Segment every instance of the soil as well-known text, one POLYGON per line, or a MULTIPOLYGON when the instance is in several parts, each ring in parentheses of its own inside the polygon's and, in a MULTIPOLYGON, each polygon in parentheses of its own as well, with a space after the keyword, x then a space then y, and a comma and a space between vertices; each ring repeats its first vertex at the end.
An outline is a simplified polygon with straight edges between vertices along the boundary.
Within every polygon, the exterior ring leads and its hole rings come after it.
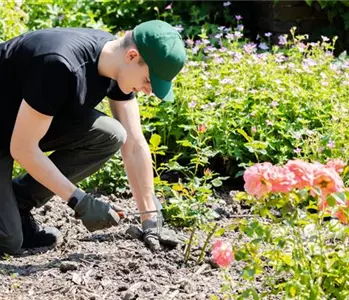
MULTIPOLYGON (((220 286, 224 283, 222 270, 218 268, 212 263, 208 251, 204 262, 197 266, 194 259, 185 265, 183 251, 186 244, 182 243, 175 249, 165 248, 158 253, 153 253, 139 240, 130 237, 125 231, 132 225, 137 225, 139 219, 135 218, 125 220, 118 226, 102 231, 91 233, 87 231, 80 221, 75 219, 72 211, 59 197, 55 197, 42 208, 34 209, 34 216, 44 226, 57 226, 63 235, 63 243, 53 249, 45 249, 25 250, 17 256, 10 256, 0 261, 0 299, 10 300, 35 299, 45 300, 50 299, 114 299, 130 300, 135 299, 210 299, 210 294, 221 298, 220 286)), ((231 201, 231 197, 227 193, 214 208, 221 216, 216 220, 220 224, 227 224, 232 222, 234 215, 243 214, 248 214, 248 208, 243 208, 231 201)), ((246 282, 242 283, 241 274, 242 266, 239 262, 235 262, 228 271, 234 282, 233 290, 237 291, 242 287, 246 288, 246 282)), ((110 195, 108 200, 130 211, 136 211, 135 201, 131 199, 120 199, 110 195)), ((224 234, 222 238, 230 240, 237 245, 244 242, 239 236, 238 232, 231 231, 224 234)), ((193 249, 193 258, 197 259, 206 236, 199 232, 198 243, 193 249)), ((175 229, 179 236, 185 239, 189 233, 182 230, 175 229)))

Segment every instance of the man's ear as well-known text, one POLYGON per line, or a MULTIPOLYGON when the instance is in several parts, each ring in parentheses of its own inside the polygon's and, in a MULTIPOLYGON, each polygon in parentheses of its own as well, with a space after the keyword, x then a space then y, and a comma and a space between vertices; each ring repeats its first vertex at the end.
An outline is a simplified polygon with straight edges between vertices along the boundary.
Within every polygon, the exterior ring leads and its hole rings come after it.
POLYGON ((138 63, 138 61, 139 61, 141 57, 140 54, 137 49, 132 48, 128 50, 127 50, 125 59, 126 61, 126 63, 138 63))

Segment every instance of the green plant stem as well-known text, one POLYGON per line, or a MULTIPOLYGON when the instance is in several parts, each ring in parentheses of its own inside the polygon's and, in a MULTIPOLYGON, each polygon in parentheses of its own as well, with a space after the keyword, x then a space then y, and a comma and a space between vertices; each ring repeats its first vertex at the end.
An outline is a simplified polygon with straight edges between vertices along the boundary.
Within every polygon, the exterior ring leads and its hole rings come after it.
POLYGON ((185 263, 187 263, 190 257, 191 249, 192 244, 194 235, 196 231, 196 221, 193 226, 189 240, 185 251, 185 263))
POLYGON ((217 222, 214 227, 210 233, 208 235, 205 241, 203 248, 202 247, 201 252, 199 258, 197 262, 197 264, 200 264, 203 260, 205 252, 206 246, 207 248, 208 243, 217 229, 218 225, 217 222))

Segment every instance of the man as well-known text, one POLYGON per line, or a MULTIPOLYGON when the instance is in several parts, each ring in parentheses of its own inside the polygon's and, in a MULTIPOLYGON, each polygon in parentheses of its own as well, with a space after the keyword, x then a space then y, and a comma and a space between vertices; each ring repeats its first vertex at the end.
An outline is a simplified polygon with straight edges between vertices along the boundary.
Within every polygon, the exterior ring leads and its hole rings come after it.
POLYGON ((121 152, 129 182, 140 213, 146 243, 153 249, 159 249, 158 236, 155 232, 157 216, 154 198, 153 176, 150 152, 142 131, 135 93, 142 92, 155 95, 164 100, 173 100, 171 81, 183 68, 185 61, 185 50, 181 37, 174 28, 165 22, 155 20, 140 24, 121 38, 117 39, 111 34, 96 29, 60 28, 40 30, 26 33, 0 45, 0 78, 2 113, 0 121, 0 253, 16 254, 20 248, 30 248, 56 245, 61 236, 56 228, 39 228, 30 211, 34 207, 40 207, 55 194, 64 199, 89 231, 107 228, 118 224, 120 218, 111 205, 89 195, 74 185, 95 172, 122 147, 121 152), (114 119, 93 109, 107 95, 114 119), (13 159, 17 161, 29 174, 12 180, 13 159), (46 151, 53 151, 49 157, 45 155, 46 151))

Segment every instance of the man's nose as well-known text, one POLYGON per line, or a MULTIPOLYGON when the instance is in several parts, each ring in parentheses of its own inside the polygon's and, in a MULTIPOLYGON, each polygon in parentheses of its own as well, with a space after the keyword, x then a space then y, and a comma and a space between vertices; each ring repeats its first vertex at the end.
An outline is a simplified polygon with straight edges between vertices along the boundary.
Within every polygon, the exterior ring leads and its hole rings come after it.
POLYGON ((152 89, 150 84, 147 85, 143 87, 143 92, 148 95, 150 95, 152 93, 152 89))

